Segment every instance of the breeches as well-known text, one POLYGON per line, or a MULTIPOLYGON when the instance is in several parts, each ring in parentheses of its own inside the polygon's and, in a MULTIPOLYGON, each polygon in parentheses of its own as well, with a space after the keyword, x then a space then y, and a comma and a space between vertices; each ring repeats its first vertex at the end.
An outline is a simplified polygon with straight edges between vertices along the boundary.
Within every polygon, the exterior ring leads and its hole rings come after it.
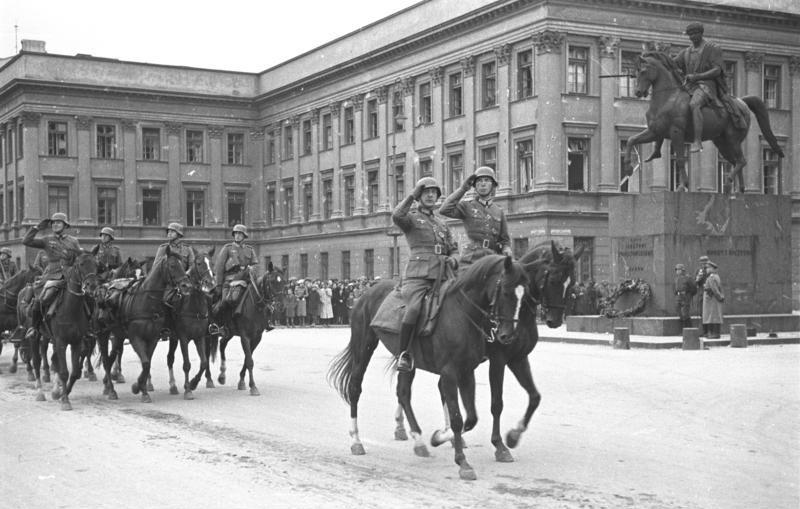
POLYGON ((680 299, 677 303, 677 312, 678 316, 682 319, 689 319, 691 315, 690 308, 691 300, 687 299, 682 301, 680 299))
POLYGON ((422 307, 423 300, 426 293, 433 285, 434 281, 421 278, 403 279, 401 290, 406 306, 406 310, 401 323, 415 325, 422 307))
POLYGON ((693 109, 695 109, 703 106, 709 101, 710 97, 708 94, 703 88, 698 86, 692 93, 689 105, 693 109))

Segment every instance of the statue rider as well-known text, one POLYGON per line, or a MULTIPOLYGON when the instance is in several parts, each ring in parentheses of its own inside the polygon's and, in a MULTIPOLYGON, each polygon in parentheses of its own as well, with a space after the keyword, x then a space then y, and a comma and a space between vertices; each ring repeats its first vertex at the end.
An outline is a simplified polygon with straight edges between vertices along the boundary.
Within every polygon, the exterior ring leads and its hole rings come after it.
POLYGON ((400 334, 400 345, 397 366, 398 371, 407 372, 413 370, 413 359, 408 349, 414 336, 425 294, 447 277, 447 266, 453 270, 457 269, 457 261, 449 255, 455 250, 455 244, 448 226, 434 211, 434 207, 441 194, 441 188, 433 177, 424 177, 418 181, 412 193, 396 206, 392 216, 393 222, 404 232, 409 249, 409 256, 401 289, 406 305, 406 309, 402 320, 400 334), (410 208, 415 201, 419 201, 417 209, 410 208))
POLYGON ((32 326, 25 335, 32 335, 42 322, 45 312, 49 317, 53 311, 49 308, 60 291, 66 285, 64 269, 74 263, 74 254, 82 249, 76 238, 65 233, 66 229, 70 227, 65 213, 55 212, 50 219, 44 219, 37 225, 29 229, 22 241, 23 245, 44 250, 48 258, 48 262, 41 277, 35 286, 39 305, 34 301, 33 307, 32 326), (40 238, 36 238, 37 234, 49 227, 53 233, 40 238))

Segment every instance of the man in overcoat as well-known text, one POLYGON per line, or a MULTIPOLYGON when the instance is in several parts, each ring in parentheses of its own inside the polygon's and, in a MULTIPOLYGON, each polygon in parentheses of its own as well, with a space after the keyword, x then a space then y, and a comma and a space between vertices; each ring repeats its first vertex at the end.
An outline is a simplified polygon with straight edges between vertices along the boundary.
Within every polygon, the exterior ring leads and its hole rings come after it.
POLYGON ((703 323, 708 331, 706 337, 709 339, 719 339, 723 320, 723 305, 725 298, 720 278, 718 274, 718 265, 710 260, 707 265, 708 275, 705 284, 703 294, 703 323))

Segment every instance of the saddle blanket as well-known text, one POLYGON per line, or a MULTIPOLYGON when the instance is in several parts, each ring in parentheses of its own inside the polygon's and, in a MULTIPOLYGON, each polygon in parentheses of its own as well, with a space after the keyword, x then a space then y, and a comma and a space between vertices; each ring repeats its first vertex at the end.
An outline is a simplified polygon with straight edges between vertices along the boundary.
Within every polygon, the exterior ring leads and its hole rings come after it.
MULTIPOLYGON (((399 287, 397 287, 386 296, 370 324, 374 328, 390 334, 399 334, 406 305, 399 287)), ((455 280, 451 279, 445 281, 441 286, 436 296, 430 290, 425 295, 416 328, 415 335, 421 337, 430 335, 435 327, 441 305, 440 296, 445 295, 448 288, 455 280)))

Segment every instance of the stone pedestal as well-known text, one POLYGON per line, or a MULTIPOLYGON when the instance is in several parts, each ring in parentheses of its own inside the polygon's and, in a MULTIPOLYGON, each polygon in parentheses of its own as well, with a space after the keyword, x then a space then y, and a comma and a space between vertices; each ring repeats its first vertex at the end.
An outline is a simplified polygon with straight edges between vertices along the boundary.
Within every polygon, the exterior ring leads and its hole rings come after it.
POLYGON ((645 194, 629 194, 609 197, 609 234, 611 242, 611 281, 616 284, 625 279, 642 279, 651 285, 652 297, 641 316, 675 316, 677 312, 673 288, 676 263, 683 263, 687 268, 687 274, 693 277, 699 267, 698 258, 704 254, 717 264, 725 296, 724 314, 791 314, 791 244, 791 199, 787 196, 763 195, 725 195, 713 193, 684 193, 661 192, 645 194))
POLYGON ((630 336, 628 328, 618 327, 614 329, 613 349, 624 349, 626 350, 630 349, 630 336))

